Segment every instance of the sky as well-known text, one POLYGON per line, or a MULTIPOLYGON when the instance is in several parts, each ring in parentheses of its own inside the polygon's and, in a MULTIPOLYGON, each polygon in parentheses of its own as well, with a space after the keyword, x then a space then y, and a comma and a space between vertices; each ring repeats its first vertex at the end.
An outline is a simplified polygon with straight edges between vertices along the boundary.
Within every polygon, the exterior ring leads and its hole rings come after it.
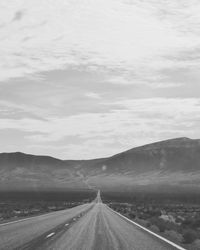
POLYGON ((47 155, 63 159, 84 159, 106 157, 129 149, 138 146, 157 141, 179 137, 200 138, 200 4, 198 0, 77 0, 0 0, 0 152, 14 152, 19 151, 32 154, 47 155))

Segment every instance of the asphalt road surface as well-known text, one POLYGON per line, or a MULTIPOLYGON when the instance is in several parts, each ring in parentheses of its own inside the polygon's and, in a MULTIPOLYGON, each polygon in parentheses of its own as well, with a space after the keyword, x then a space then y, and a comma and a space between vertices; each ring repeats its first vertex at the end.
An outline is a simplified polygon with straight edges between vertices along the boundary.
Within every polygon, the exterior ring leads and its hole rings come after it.
POLYGON ((0 225, 0 249, 5 250, 54 250, 128 250, 132 249, 137 250, 154 250, 177 249, 169 244, 144 231, 126 220, 107 207, 106 205, 101 202, 100 192, 93 203, 80 206, 67 210, 48 214, 16 222, 0 225))

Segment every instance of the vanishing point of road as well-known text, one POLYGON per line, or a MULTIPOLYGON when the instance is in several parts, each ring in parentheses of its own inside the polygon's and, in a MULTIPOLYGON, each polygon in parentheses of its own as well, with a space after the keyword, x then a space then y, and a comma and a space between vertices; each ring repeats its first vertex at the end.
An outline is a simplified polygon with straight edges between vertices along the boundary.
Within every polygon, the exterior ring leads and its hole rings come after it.
POLYGON ((157 250, 184 249, 182 248, 171 244, 151 234, 127 220, 112 210, 101 201, 100 193, 99 191, 96 198, 92 203, 79 206, 66 210, 59 211, 26 219, 8 223, 0 224, 0 249, 3 250, 132 250, 157 250))

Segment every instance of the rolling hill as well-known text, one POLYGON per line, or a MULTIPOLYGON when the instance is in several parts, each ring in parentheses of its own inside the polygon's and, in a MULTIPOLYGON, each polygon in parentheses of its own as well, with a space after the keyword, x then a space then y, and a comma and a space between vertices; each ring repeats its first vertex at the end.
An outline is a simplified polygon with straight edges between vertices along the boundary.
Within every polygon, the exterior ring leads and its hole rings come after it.
POLYGON ((17 152, 15 153, 0 153, 0 190, 65 190, 92 189, 130 191, 135 190, 144 191, 165 192, 200 191, 200 140, 194 140, 187 138, 177 138, 169 140, 154 143, 135 148, 129 150, 107 158, 88 160, 61 160, 46 156, 35 156, 17 152))

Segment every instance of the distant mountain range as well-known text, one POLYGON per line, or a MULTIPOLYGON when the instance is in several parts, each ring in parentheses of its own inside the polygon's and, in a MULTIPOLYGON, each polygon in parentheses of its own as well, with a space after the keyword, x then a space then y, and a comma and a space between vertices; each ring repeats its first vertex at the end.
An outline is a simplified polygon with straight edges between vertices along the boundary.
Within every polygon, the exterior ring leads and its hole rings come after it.
POLYGON ((187 138, 178 138, 154 143, 131 149, 108 158, 89 160, 61 160, 47 156, 37 156, 18 152, 14 153, 0 153, 0 190, 8 191, 19 190, 30 190, 49 191, 62 190, 97 189, 113 191, 133 191, 160 192, 183 192, 187 191, 200 192, 200 140, 194 140, 187 138))

